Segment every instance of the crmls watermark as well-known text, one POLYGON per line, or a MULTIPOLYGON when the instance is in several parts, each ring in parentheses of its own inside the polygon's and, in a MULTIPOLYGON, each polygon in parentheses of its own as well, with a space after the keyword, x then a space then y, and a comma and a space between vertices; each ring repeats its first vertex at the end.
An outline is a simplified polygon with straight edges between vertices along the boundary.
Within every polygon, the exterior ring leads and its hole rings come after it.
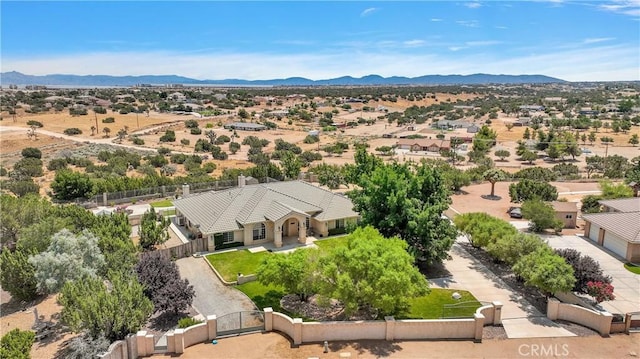
POLYGON ((564 357, 569 355, 569 344, 523 344, 518 347, 518 355, 526 357, 564 357))

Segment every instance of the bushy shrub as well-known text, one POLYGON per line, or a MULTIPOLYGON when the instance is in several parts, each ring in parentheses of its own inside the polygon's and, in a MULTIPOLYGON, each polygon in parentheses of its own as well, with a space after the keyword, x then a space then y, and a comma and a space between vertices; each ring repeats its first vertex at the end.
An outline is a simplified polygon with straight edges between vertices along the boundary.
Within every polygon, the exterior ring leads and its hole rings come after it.
POLYGON ((145 144, 145 141, 142 139, 136 136, 137 137, 133 137, 132 140, 133 144, 140 146, 145 144))
POLYGON ((78 128, 68 128, 63 131, 65 135, 77 135, 82 134, 82 131, 78 128))
POLYGON ((28 126, 32 126, 40 128, 44 127, 43 126, 43 124, 41 122, 33 120, 30 120, 26 122, 28 126))
POLYGON ((41 159, 42 155, 42 151, 37 148, 31 147, 26 147, 28 148, 24 148, 21 152, 21 155, 25 158, 32 158, 41 159))
POLYGON ((188 128, 192 129, 200 127, 199 126, 198 121, 191 119, 186 121, 185 122, 185 127, 188 128))
POLYGON ((171 130, 166 130, 164 135, 161 136, 159 140, 161 142, 175 142, 176 138, 175 131, 171 130))
POLYGON ((115 118, 113 117, 108 117, 103 119, 102 118, 102 123, 113 123, 115 122, 115 118))
POLYGON ((64 168, 66 168, 68 164, 66 159, 62 158, 57 158, 59 159, 54 159, 50 160, 47 166, 47 169, 51 171, 55 171, 64 168))
POLYGON ((0 340, 0 358, 23 359, 30 359, 30 351, 35 339, 35 332, 26 330, 24 331, 17 329, 13 329, 3 336, 0 340))
POLYGON ((201 129, 196 127, 197 128, 190 128, 190 134, 194 135, 198 135, 202 134, 202 130, 201 129))
POLYGON ((575 292, 589 294, 588 289, 588 282, 599 282, 607 284, 611 284, 612 280, 611 276, 605 275, 598 262, 589 256, 581 254, 580 252, 574 249, 569 248, 567 249, 557 249, 556 253, 565 259, 568 264, 572 266, 576 280, 573 290, 575 292))
POLYGON ((93 111, 98 114, 106 114, 108 110, 103 107, 99 106, 95 106, 94 108, 93 106, 93 111))
POLYGON ((587 282, 587 293, 595 299, 597 303, 602 303, 600 302, 614 300, 615 296, 613 292, 615 290, 611 284, 600 282, 587 282))
POLYGON ((317 136, 307 135, 303 141, 306 144, 311 144, 316 143, 320 141, 319 136, 317 136))
POLYGON ((181 319, 178 321, 178 328, 183 329, 202 323, 203 321, 190 317, 186 317, 181 319))
POLYGON ((512 176, 517 179, 526 179, 538 181, 545 182, 555 181, 557 178, 556 174, 551 170, 547 168, 537 167, 529 167, 531 168, 526 168, 519 171, 512 176))

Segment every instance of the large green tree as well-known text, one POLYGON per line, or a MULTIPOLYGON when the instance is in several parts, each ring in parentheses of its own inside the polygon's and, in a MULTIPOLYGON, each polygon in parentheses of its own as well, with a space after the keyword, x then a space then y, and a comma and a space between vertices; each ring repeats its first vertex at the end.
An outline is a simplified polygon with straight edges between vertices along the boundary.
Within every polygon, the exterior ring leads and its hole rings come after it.
POLYGON ((58 298, 59 303, 63 306, 61 313, 62 322, 70 328, 75 333, 85 332, 93 338, 103 336, 112 341, 123 339, 128 333, 134 333, 142 327, 153 311, 153 303, 143 294, 143 287, 134 275, 119 274, 112 277, 106 282, 100 277, 89 277, 66 283, 62 289, 58 298))
POLYGON ((287 293, 299 295, 300 299, 306 301, 309 296, 317 292, 319 272, 318 261, 320 254, 318 250, 310 249, 308 250, 298 250, 289 254, 275 255, 266 257, 258 269, 258 280, 265 285, 271 285, 282 286, 287 293))
POLYGON ((140 224, 140 245, 143 249, 148 250, 154 249, 156 245, 162 244, 168 240, 169 236, 167 229, 170 224, 163 216, 158 217, 153 207, 151 209, 143 214, 140 224))
POLYGON ((93 186, 91 179, 88 175, 73 171, 69 169, 61 169, 56 172, 54 180, 51 185, 51 189, 53 190, 55 199, 64 200, 72 200, 78 198, 87 198, 92 194, 93 186))
POLYGON ((345 306, 345 313, 350 314, 360 310, 365 310, 377 317, 382 317, 386 315, 403 315, 409 310, 409 299, 427 293, 428 289, 427 281, 413 264, 413 259, 406 251, 407 243, 397 238, 384 238, 374 227, 367 226, 356 230, 349 235, 347 246, 337 247, 326 257, 321 259, 322 267, 322 278, 319 292, 325 297, 339 299, 345 306))
POLYGON ((31 257, 29 261, 35 268, 35 275, 39 292, 45 293, 54 293, 61 289, 64 284, 68 281, 76 280, 84 276, 96 277, 104 266, 104 257, 98 247, 98 238, 87 230, 83 231, 81 234, 75 235, 67 230, 63 229, 51 238, 51 242, 47 250, 31 257))
POLYGON ((541 232, 547 229, 553 229, 557 234, 561 231, 563 227, 562 221, 556 218, 554 210, 552 206, 538 199, 532 199, 524 202, 522 206, 522 212, 523 218, 530 220, 530 230, 537 232, 541 232))
POLYGON ((495 168, 493 168, 484 172, 483 176, 485 180, 489 181, 491 184, 491 190, 490 197, 496 197, 495 194, 495 183, 500 181, 504 181, 507 177, 507 175, 503 170, 495 168))
POLYGON ((368 176, 361 176, 360 188, 348 193, 354 205, 354 210, 360 213, 363 225, 372 225, 385 237, 398 236, 407 242, 410 250, 417 259, 428 262, 440 261, 448 257, 448 252, 456 236, 455 229, 448 220, 442 218, 442 214, 448 207, 450 203, 449 191, 439 171, 424 162, 418 165, 410 164, 400 164, 380 165, 368 176))
POLYGON ((34 253, 17 250, 13 252, 5 248, 0 255, 0 284, 3 290, 8 292, 17 299, 25 301, 33 299, 37 296, 37 283, 35 277, 35 267, 29 261, 29 256, 34 253))
POLYGON ((297 179, 299 174, 302 167, 302 164, 299 158, 293 153, 289 151, 283 151, 282 158, 281 156, 280 162, 285 178, 293 179, 297 179))
POLYGON ((518 182, 510 184, 509 189, 509 193, 511 198, 511 202, 517 203, 536 198, 545 201, 555 201, 558 197, 558 193, 555 187, 545 182, 529 180, 530 179, 524 179, 518 182))

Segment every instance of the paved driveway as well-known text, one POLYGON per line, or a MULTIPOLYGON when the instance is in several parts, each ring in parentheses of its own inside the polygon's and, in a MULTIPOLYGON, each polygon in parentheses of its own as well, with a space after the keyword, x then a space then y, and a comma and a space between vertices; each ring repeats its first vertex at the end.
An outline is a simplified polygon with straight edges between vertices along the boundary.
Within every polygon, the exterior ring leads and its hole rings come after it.
POLYGON ((194 286, 195 296, 193 303, 193 307, 203 316, 212 315, 222 316, 222 315, 234 312, 252 310, 256 309, 252 301, 243 293, 230 286, 225 286, 217 277, 203 258, 186 257, 175 261, 178 267, 182 278, 186 278, 194 286))
POLYGON ((543 236, 554 249, 571 248, 575 249, 599 262, 604 273, 610 275, 613 279, 614 293, 617 298, 613 301, 601 302, 601 306, 611 313, 625 313, 629 312, 640 311, 640 276, 630 272, 623 267, 624 263, 622 259, 603 248, 580 236, 570 235, 572 236, 543 236))
MULTIPOLYGON (((433 287, 458 289, 470 291, 478 300, 490 302, 499 301, 503 304, 502 313, 502 323, 508 338, 531 338, 576 336, 547 318, 523 297, 513 290, 503 281, 459 245, 455 243, 450 252, 452 259, 444 262, 444 266, 452 275, 448 277, 428 280, 433 287)), ((458 241, 466 241, 466 239, 458 238, 458 241)))

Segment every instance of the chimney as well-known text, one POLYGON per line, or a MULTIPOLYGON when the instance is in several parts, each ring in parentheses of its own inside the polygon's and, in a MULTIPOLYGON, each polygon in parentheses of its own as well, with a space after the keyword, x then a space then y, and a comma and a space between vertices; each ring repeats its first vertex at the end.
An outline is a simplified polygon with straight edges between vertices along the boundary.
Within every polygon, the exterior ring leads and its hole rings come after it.
POLYGON ((238 187, 244 187, 246 184, 246 178, 242 173, 238 178, 238 187))
POLYGON ((188 196, 189 194, 190 189, 189 185, 185 183, 185 184, 182 185, 182 193, 183 197, 188 196))

